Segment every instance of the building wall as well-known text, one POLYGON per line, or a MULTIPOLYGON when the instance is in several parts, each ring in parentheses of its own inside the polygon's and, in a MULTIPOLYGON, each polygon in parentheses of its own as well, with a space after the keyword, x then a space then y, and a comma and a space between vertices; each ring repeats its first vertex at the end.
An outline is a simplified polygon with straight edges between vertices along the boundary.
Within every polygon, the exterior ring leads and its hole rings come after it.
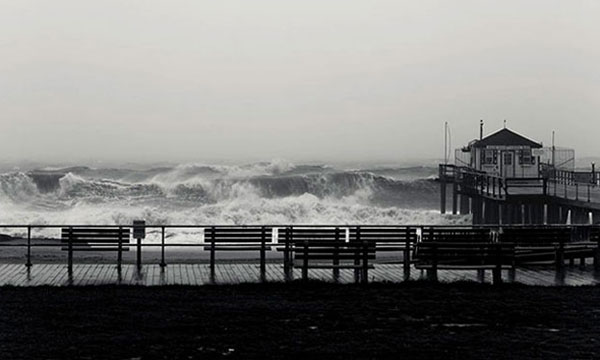
POLYGON ((478 148, 472 148, 471 157, 472 161, 471 163, 473 168, 491 174, 507 177, 539 177, 539 157, 534 155, 531 148, 519 146, 494 146, 496 147, 478 148))

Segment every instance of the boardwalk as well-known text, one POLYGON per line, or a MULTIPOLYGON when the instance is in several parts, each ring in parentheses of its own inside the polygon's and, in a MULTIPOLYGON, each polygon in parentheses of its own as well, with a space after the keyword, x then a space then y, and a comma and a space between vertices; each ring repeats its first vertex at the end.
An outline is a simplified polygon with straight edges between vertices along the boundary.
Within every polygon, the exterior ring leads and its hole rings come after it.
MULTIPOLYGON (((209 266, 204 264, 172 264, 163 269, 158 265, 145 265, 140 274, 134 265, 124 265, 120 277, 114 264, 80 264, 74 266, 73 276, 70 278, 65 264, 35 264, 28 270, 25 266, 16 264, 1 264, 0 269, 0 285, 25 286, 79 286, 116 284, 146 286, 181 285, 203 285, 211 283, 209 266)), ((585 269, 578 266, 566 267, 564 273, 557 273, 553 267, 541 268, 518 268, 513 280, 507 270, 503 272, 503 281, 520 283, 528 285, 554 286, 563 285, 570 286, 593 285, 600 283, 600 273, 595 272, 589 264, 585 269)), ((233 284, 259 282, 260 277, 258 264, 217 264, 215 278, 216 284, 233 284)), ((401 265, 380 264, 369 272, 369 280, 379 282, 401 282, 405 281, 401 265)), ((439 270, 438 280, 442 282, 465 281, 479 281, 476 270, 439 270)), ((279 264, 267 264, 267 281, 284 281, 283 267, 279 264)), ((311 270, 309 274, 311 279, 326 281, 334 281, 331 270, 311 270)), ((348 270, 341 270, 339 279, 341 283, 353 283, 353 272, 348 270)), ((424 271, 411 268, 410 280, 427 279, 424 271)), ((484 282, 491 283, 491 272, 486 270, 484 282)), ((295 269, 295 278, 299 279, 301 274, 299 269, 295 269)))

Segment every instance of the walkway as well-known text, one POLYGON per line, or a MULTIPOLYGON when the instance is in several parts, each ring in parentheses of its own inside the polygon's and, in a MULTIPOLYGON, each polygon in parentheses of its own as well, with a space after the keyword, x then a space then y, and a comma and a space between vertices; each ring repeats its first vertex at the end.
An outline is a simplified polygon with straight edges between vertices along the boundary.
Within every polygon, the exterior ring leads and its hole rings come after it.
MULTIPOLYGON (((79 286, 116 284, 150 286, 175 285, 203 285, 211 283, 209 266, 204 264, 170 264, 164 269, 157 265, 145 265, 141 273, 137 272, 135 265, 124 265, 120 280, 115 264, 75 264, 72 279, 69 278, 65 264, 35 264, 28 270, 23 264, 1 264, 0 269, 0 285, 27 286, 63 286, 72 285, 79 286)), ((509 282, 513 281, 521 284, 549 286, 563 285, 572 286, 600 284, 600 272, 594 272, 592 265, 588 264, 584 269, 579 266, 565 267, 563 274, 558 274, 553 267, 528 269, 524 268, 517 269, 514 280, 510 280, 509 271, 503 271, 503 280, 509 282)), ((258 282, 260 277, 258 264, 217 264, 215 278, 216 284, 230 284, 258 282)), ((378 281, 400 282, 405 281, 401 265, 377 264, 369 273, 369 281, 378 281)), ((438 278, 440 282, 466 281, 478 281, 477 272, 473 270, 438 270, 438 278)), ((284 281, 283 267, 279 264, 267 264, 267 281, 284 281)), ((312 280, 333 281, 332 270, 310 269, 309 275, 312 280)), ((353 283, 353 271, 341 269, 339 281, 343 283, 353 283)), ((427 279, 424 271, 411 268, 410 280, 427 279)), ((491 284, 491 271, 486 271, 484 281, 491 284)), ((299 269, 295 269, 295 278, 299 279, 301 274, 299 269)))

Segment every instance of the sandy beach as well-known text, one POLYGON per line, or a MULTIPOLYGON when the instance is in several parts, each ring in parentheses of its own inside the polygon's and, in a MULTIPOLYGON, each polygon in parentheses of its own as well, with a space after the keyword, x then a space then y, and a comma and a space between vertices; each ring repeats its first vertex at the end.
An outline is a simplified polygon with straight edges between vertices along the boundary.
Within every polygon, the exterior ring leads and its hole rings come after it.
POLYGON ((552 288, 509 285, 498 287, 468 283, 438 284, 410 282, 403 284, 373 284, 366 286, 323 284, 319 283, 187 287, 175 286, 155 288, 132 287, 24 288, 0 288, 0 335, 0 355, 6 359, 33 358, 179 359, 214 358, 262 358, 395 359, 399 358, 490 359, 536 359, 569 358, 590 359, 598 357, 600 336, 597 305, 600 300, 600 287, 552 288))

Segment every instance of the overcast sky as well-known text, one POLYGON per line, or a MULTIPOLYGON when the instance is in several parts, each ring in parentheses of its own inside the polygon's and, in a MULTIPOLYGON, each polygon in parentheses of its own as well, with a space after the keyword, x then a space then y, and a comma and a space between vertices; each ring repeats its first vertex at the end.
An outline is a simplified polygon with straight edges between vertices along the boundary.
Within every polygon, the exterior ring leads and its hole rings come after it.
POLYGON ((477 136, 479 119, 486 120, 486 132, 501 128, 505 118, 510 128, 549 144, 552 128, 557 131, 557 144, 576 148, 579 156, 600 154, 600 1, 409 1, 325 0, 155 1, 13 0, 0 2, 0 160, 77 161, 85 159, 139 161, 200 161, 212 159, 240 160, 284 158, 292 160, 394 160, 443 157, 443 121, 451 123, 453 145, 458 146, 477 136))

